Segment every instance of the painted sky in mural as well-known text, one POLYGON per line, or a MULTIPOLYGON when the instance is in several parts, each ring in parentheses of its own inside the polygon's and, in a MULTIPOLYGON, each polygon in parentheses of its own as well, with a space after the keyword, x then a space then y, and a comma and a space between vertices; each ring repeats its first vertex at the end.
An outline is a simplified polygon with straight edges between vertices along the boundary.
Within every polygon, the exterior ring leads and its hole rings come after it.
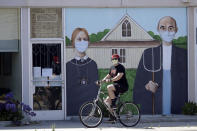
POLYGON ((157 29, 157 24, 160 18, 164 16, 171 16, 176 19, 179 29, 176 35, 176 37, 183 36, 187 35, 187 15, 186 8, 127 8, 129 9, 123 8, 66 8, 65 11, 65 22, 66 34, 64 34, 70 38, 73 30, 77 27, 83 27, 87 29, 89 33, 89 34, 94 33, 96 33, 105 29, 111 29, 118 24, 119 20, 127 13, 134 20, 147 31, 152 31, 156 34, 158 34, 157 29))

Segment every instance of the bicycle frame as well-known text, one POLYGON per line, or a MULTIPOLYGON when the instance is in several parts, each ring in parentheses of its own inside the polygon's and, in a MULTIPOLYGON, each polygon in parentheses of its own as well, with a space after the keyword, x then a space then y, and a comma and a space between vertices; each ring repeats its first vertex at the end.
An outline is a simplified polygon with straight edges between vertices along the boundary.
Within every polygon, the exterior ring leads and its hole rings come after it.
MULTIPOLYGON (((96 99, 93 100, 94 105, 98 103, 98 101, 102 103, 104 106, 109 112, 109 113, 117 118, 118 118, 116 112, 117 111, 110 108, 104 103, 104 99, 102 99, 100 98, 100 94, 106 95, 105 94, 105 93, 101 91, 101 86, 103 82, 102 81, 98 81, 99 85, 98 83, 99 87, 98 93, 96 99)), ((117 100, 118 103, 120 103, 119 97, 117 100)), ((95 109, 92 110, 95 111, 95 109)))

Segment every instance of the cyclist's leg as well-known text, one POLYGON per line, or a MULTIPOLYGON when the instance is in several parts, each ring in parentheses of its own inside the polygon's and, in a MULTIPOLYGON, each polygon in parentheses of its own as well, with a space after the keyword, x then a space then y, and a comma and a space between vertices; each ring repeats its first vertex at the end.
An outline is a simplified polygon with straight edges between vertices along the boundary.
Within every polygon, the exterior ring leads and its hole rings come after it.
POLYGON ((115 97, 114 91, 116 90, 114 84, 111 84, 107 86, 107 88, 110 99, 114 99, 115 97))
POLYGON ((112 94, 110 98, 111 100, 111 106, 112 108, 116 108, 116 100, 118 95, 120 91, 119 91, 121 87, 118 83, 114 83, 113 86, 112 88, 112 86, 108 87, 108 91, 110 96, 110 92, 112 94))
POLYGON ((111 103, 111 100, 109 96, 107 96, 107 97, 104 101, 106 105, 110 107, 111 103))

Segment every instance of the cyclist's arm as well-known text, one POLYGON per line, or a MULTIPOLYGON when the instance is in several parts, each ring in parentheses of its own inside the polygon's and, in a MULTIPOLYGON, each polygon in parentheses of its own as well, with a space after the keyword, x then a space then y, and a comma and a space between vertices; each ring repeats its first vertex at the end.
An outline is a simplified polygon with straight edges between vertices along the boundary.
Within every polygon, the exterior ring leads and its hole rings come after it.
POLYGON ((115 77, 110 80, 115 81, 117 81, 121 79, 124 74, 125 73, 118 73, 115 77))
POLYGON ((103 79, 102 81, 105 81, 106 79, 110 79, 111 77, 108 73, 103 79))

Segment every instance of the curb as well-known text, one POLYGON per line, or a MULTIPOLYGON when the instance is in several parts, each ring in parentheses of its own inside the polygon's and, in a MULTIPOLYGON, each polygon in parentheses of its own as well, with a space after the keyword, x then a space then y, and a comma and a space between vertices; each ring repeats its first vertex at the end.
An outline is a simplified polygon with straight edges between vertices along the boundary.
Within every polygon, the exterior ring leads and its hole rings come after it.
POLYGON ((166 116, 162 115, 142 115, 141 118, 140 122, 143 123, 148 123, 153 122, 151 123, 166 122, 197 122, 197 115, 170 115, 166 116))
MULTIPOLYGON (((141 115, 140 123, 152 123, 167 122, 197 122, 197 115, 165 115, 167 116, 161 115, 141 115)), ((73 117, 68 117, 70 118, 66 120, 70 121, 74 121, 72 122, 79 121, 80 121, 78 116, 71 116, 73 117)))

